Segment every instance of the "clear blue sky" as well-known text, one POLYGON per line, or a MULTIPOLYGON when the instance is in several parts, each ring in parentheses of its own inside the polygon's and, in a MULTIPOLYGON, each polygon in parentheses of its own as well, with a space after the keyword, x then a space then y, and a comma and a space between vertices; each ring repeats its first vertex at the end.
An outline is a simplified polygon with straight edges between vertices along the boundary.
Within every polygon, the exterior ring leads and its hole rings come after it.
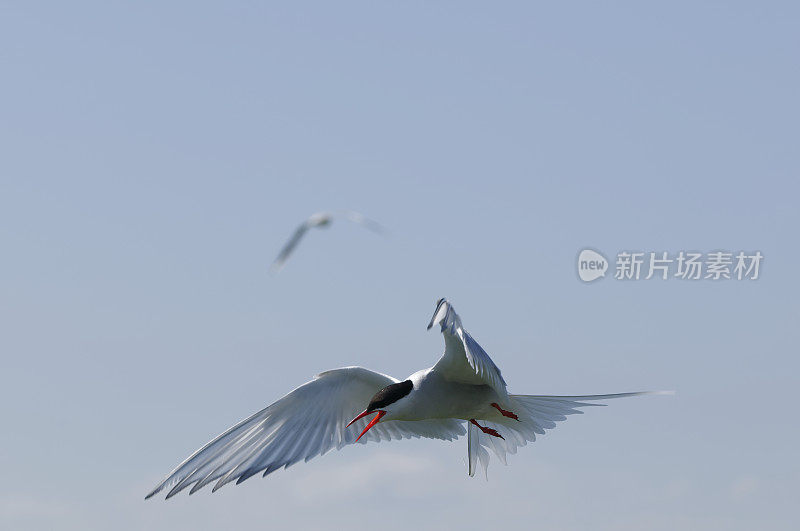
POLYGON ((0 4, 0 341, 0 528, 59 529, 351 528, 384 518, 384 530, 435 527, 573 530, 788 529, 795 524, 800 477, 798 413, 798 237, 799 9, 794 2, 546 3, 427 2, 297 3, 265 7, 259 2, 175 2, 133 6, 106 2, 0 4), (171 468, 209 438, 325 369, 356 364, 401 377, 433 364, 443 348, 440 334, 424 331, 437 298, 450 298, 470 331, 502 368, 512 392, 570 394, 676 388, 678 395, 625 400, 571 419, 509 459, 509 467, 493 459, 488 480, 466 477, 466 442, 410 441, 354 447, 218 492, 143 502, 143 496, 171 468), (585 245, 603 251, 760 250, 766 259, 756 282, 579 282, 573 262, 585 245), (393 230, 387 241, 344 222, 310 235, 279 276, 269 277, 267 267, 297 223, 314 211, 340 208, 360 210, 393 230))

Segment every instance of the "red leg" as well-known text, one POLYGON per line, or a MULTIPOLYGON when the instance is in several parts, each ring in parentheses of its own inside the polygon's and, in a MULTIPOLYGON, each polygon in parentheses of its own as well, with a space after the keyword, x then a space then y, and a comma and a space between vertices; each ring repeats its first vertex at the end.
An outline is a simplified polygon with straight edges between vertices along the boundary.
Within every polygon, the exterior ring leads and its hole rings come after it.
POLYGON ((501 435, 495 430, 491 428, 486 427, 479 425, 475 419, 469 419, 471 420, 469 421, 483 431, 481 432, 503 439, 505 438, 501 435))
POLYGON ((515 420, 519 421, 519 419, 517 415, 512 412, 504 410, 496 403, 491 403, 490 405, 495 408, 505 417, 511 418, 515 420))

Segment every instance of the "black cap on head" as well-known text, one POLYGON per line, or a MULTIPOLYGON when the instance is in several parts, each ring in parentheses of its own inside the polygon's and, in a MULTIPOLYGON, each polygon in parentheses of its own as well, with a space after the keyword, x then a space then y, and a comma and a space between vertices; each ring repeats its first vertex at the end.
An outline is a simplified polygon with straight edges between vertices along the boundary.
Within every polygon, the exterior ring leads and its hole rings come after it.
POLYGON ((413 388, 413 384, 411 380, 407 380, 386 386, 375 394, 370 401, 366 409, 369 412, 383 408, 393 403, 409 394, 413 388))

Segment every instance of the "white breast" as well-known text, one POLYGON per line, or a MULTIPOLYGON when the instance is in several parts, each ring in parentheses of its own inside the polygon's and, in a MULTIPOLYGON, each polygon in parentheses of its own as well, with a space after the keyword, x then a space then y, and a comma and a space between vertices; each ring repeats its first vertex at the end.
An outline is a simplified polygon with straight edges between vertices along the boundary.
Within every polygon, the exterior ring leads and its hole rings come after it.
POLYGON ((389 408, 390 419, 403 420, 417 420, 447 418, 454 418, 468 420, 472 418, 481 418, 491 411, 490 403, 499 401, 495 391, 489 385, 476 385, 450 381, 445 379, 438 373, 427 369, 416 373, 409 377, 414 385, 414 389, 408 396, 397 403, 395 408, 389 408))

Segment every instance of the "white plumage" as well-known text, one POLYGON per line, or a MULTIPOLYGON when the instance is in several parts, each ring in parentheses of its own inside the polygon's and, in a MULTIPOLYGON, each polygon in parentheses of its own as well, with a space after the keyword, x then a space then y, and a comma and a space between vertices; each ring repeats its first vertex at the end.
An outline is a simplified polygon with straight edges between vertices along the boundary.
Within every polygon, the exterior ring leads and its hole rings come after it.
POLYGON ((191 486, 190 494, 213 482, 215 490, 234 480, 239 483, 258 473, 267 474, 350 444, 416 437, 451 440, 468 433, 469 474, 474 475, 478 461, 486 471, 489 460, 488 448, 505 464, 507 455, 572 414, 581 412, 578 408, 597 405, 588 402, 647 393, 574 396, 509 395, 500 371, 488 355, 463 327, 454 309, 445 299, 440 299, 428 328, 440 323, 446 346, 444 354, 434 367, 416 372, 404 381, 360 367, 347 367, 323 372, 271 405, 237 424, 198 450, 176 468, 145 497, 149 498, 167 488, 167 499, 191 486), (378 413, 369 424, 365 416, 373 412, 378 413))

